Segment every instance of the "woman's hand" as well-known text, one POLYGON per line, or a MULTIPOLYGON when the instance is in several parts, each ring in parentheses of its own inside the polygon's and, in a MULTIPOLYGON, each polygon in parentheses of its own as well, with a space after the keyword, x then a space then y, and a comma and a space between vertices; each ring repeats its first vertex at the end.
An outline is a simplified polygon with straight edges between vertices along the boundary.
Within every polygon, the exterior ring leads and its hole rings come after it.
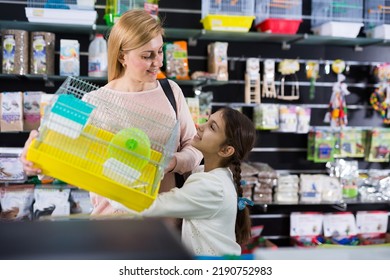
POLYGON ((175 156, 174 155, 165 169, 164 173, 167 174, 165 173, 169 173, 173 171, 177 164, 177 161, 175 156))
POLYGON ((20 160, 22 163, 24 172, 25 172, 27 176, 34 176, 40 174, 41 174, 41 170, 33 167, 33 163, 32 162, 27 160, 27 157, 26 159, 28 149, 31 144, 32 140, 38 137, 39 133, 37 130, 34 130, 30 132, 29 137, 26 142, 20 156, 20 160))

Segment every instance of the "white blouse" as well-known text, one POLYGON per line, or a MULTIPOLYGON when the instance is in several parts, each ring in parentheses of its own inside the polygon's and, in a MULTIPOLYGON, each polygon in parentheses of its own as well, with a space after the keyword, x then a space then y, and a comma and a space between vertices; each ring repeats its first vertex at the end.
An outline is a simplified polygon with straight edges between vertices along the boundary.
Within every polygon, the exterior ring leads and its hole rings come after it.
POLYGON ((228 168, 218 168, 208 172, 201 172, 192 174, 186 181, 182 188, 175 188, 168 192, 159 194, 150 208, 140 213, 145 217, 170 217, 183 218, 182 231, 182 241, 187 248, 195 255, 208 256, 237 255, 241 255, 241 246, 236 242, 235 231, 235 226, 237 210, 237 195, 231 172, 228 168))

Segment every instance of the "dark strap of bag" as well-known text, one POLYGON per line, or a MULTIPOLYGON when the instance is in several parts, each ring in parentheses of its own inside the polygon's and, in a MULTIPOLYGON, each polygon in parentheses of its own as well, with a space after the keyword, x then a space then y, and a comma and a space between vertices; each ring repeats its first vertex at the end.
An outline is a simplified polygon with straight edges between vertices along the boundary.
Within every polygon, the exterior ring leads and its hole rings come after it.
MULTIPOLYGON (((162 87, 165 94, 173 108, 176 114, 176 118, 177 116, 177 110, 176 101, 171 87, 168 80, 166 78, 164 79, 159 79, 159 81, 162 87)), ((174 175, 175 175, 176 187, 180 188, 183 186, 185 179, 184 181, 184 176, 180 174, 175 172, 174 175)))

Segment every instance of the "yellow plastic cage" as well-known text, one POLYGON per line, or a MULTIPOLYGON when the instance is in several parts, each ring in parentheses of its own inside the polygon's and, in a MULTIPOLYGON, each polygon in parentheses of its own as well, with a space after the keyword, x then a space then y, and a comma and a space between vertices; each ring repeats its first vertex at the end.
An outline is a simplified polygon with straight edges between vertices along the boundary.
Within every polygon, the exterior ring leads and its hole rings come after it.
POLYGON ((252 25, 254 18, 255 20, 254 7, 254 0, 202 0, 201 22, 205 30, 222 31, 227 31, 248 32, 252 25))
POLYGON ((40 168, 44 174, 57 178, 70 184, 101 195, 118 202, 133 210, 139 212, 149 207, 157 196, 160 184, 166 166, 174 152, 174 145, 178 132, 177 122, 174 118, 130 101, 109 90, 95 86, 85 81, 69 76, 57 92, 51 104, 47 106, 40 129, 39 137, 34 140, 28 149, 27 158, 40 168))

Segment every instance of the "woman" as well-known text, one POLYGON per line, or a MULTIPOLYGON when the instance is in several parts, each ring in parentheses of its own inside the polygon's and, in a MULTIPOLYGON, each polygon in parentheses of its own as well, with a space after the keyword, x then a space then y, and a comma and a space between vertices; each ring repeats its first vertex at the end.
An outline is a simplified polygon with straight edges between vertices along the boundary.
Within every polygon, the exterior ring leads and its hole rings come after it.
MULTIPOLYGON (((113 27, 108 38, 108 84, 102 88, 118 96, 126 104, 135 103, 146 106, 164 114, 168 114, 179 121, 179 136, 176 143, 177 150, 165 171, 166 173, 160 185, 160 192, 167 191, 175 185, 175 179, 174 172, 181 174, 189 172, 199 165, 202 158, 201 153, 191 146, 190 142, 196 133, 196 129, 182 91, 174 81, 169 81, 176 101, 177 115, 157 79, 157 75, 163 64, 163 40, 164 30, 161 23, 144 10, 129 10, 123 14, 113 27)), ((111 205, 109 200, 95 194, 90 194, 94 207, 92 214, 114 214, 122 211, 111 205)), ((40 170, 34 168, 32 163, 26 160, 27 149, 33 137, 37 135, 36 130, 30 134, 21 157, 25 172, 28 176, 39 174, 40 170)), ((91 94, 99 94, 98 91, 91 94)))

